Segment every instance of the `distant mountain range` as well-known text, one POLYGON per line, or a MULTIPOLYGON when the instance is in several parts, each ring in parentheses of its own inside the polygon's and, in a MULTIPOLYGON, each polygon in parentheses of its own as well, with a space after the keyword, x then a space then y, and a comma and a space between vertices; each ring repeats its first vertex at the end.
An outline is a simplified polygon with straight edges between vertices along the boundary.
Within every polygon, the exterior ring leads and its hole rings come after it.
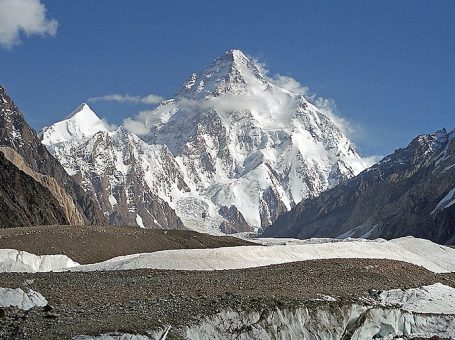
POLYGON ((276 79, 268 77, 254 61, 238 50, 230 50, 216 60, 205 70, 190 77, 171 100, 162 101, 156 109, 129 119, 114 131, 85 103, 64 119, 43 129, 38 136, 28 125, 19 109, 0 86, 0 222, 2 227, 44 224, 91 224, 136 225, 143 228, 181 229, 186 228, 214 234, 259 231, 269 237, 340 237, 389 238, 411 235, 427 238, 440 243, 455 243, 455 132, 440 131, 415 138, 406 148, 400 149, 373 166, 357 154, 354 147, 333 118, 308 100, 296 89, 291 91, 276 79))
POLYGON ((418 136, 405 148, 399 149, 356 177, 352 178, 312 199, 300 203, 291 211, 283 214, 263 235, 269 237, 293 237, 300 238, 323 237, 358 237, 374 239, 379 237, 389 239, 409 235, 422 238, 426 238, 439 243, 455 244, 455 130, 448 132, 442 130, 435 133, 418 136))
POLYGON ((356 152, 352 144, 332 119, 307 100, 303 95, 286 90, 262 73, 259 67, 239 50, 229 50, 199 74, 193 74, 171 100, 164 101, 146 117, 136 122, 141 125, 141 135, 137 136, 126 130, 128 124, 111 132, 85 103, 66 119, 43 129, 42 141, 71 175, 75 176, 86 191, 94 193, 105 214, 113 224, 135 224, 146 227, 176 228, 182 225, 188 228, 209 233, 250 231, 269 227, 281 213, 289 210, 302 200, 314 196, 363 170, 368 165, 356 152))

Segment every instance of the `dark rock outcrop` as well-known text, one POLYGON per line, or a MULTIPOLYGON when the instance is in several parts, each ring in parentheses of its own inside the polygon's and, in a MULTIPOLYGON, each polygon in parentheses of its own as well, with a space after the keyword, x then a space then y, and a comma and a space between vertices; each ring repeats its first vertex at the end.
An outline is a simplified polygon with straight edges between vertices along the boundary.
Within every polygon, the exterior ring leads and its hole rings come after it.
POLYGON ((289 212, 284 214, 263 234, 268 237, 295 237, 299 238, 322 237, 355 237, 374 238, 381 237, 387 239, 409 235, 429 239, 438 243, 455 244, 455 130, 449 133, 443 130, 431 134, 418 136, 405 148, 399 149, 357 176, 323 193, 318 197, 302 202, 289 212))
MULTIPOLYGON (((27 166, 35 172, 55 179, 56 183, 64 189, 73 200, 76 207, 83 219, 83 224, 105 224, 106 220, 95 200, 81 188, 73 178, 69 176, 59 162, 52 156, 41 142, 33 129, 27 124, 22 113, 7 94, 4 87, 0 85, 0 146, 10 148, 19 154, 27 166)), ((68 210, 64 206, 62 210, 68 210)))
POLYGON ((246 232, 255 230, 245 221, 243 216, 238 210, 235 206, 225 207, 227 206, 222 206, 218 211, 221 216, 225 218, 225 219, 220 226, 220 230, 224 233, 229 234, 241 232, 246 232))
POLYGON ((6 158, 2 152, 0 154, 0 228, 37 225, 44 224, 68 224, 68 221, 59 203, 54 197, 49 190, 33 178, 22 171, 6 158))

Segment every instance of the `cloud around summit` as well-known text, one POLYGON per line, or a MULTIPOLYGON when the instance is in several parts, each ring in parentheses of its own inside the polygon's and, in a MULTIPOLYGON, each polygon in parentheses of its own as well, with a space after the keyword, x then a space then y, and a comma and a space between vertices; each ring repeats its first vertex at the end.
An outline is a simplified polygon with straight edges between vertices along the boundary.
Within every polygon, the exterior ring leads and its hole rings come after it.
MULTIPOLYGON (((248 110, 262 116, 262 121, 269 121, 273 124, 280 124, 288 121, 295 113, 297 108, 296 103, 285 93, 276 92, 274 96, 270 96, 267 92, 250 94, 238 95, 226 94, 218 97, 208 98, 202 102, 184 98, 179 98, 179 105, 180 109, 192 111, 195 110, 213 108, 217 111, 227 113, 242 110, 248 110)), ((303 96, 312 103, 322 112, 326 115, 350 138, 357 136, 361 133, 361 127, 353 124, 346 119, 340 116, 334 100, 320 97, 313 93, 308 87, 303 85, 292 77, 278 74, 270 75, 270 71, 265 63, 253 57, 248 56, 254 63, 261 73, 267 78, 269 82, 291 93, 303 96)), ((137 116, 125 119, 123 123, 126 129, 133 133, 140 135, 147 134, 153 125, 167 120, 169 113, 165 110, 152 110, 141 110, 137 116)), ((142 97, 130 96, 111 95, 103 97, 93 98, 95 100, 109 100, 123 102, 132 102, 137 103, 142 102, 142 97)))

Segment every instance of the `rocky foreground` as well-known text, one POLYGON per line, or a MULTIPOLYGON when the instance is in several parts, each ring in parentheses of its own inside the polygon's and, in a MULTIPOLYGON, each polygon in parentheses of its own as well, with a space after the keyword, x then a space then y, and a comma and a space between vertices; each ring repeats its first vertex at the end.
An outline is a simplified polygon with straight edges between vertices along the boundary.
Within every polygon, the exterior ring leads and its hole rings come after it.
POLYGON ((186 231, 146 230, 137 228, 44 226, 0 230, 0 300, 0 339, 144 340, 153 339, 390 339, 398 337, 406 339, 439 337, 443 339, 455 336, 455 250, 424 240, 405 237, 391 241, 339 240, 289 240, 257 239, 258 244, 230 237, 220 237, 186 231))
MULTIPOLYGON (((229 311, 244 313, 249 311, 257 313, 269 313, 275 310, 294 310, 300 306, 341 310, 348 305, 366 303, 365 297, 374 298, 381 291, 396 288, 412 288, 439 282, 455 288, 455 274, 436 274, 419 267, 398 261, 357 259, 337 259, 309 261, 249 269, 205 272, 195 271, 139 270, 108 272, 15 273, 3 273, 0 277, 0 287, 31 289, 40 293, 47 299, 49 305, 45 307, 35 307, 26 312, 12 307, 1 309, 0 326, 0 336, 4 339, 66 339, 81 335, 95 335, 116 332, 145 335, 152 331, 159 332, 168 329, 167 339, 185 338, 186 326, 200 323, 206 317, 229 311)), ((236 333, 241 330, 232 329, 233 339, 236 333)))

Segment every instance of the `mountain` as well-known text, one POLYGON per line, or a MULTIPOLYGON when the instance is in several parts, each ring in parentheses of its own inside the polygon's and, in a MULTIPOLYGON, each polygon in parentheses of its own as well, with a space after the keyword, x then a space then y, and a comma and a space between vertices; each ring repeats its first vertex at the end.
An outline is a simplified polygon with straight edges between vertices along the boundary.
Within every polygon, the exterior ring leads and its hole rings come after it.
POLYGON ((418 136, 405 148, 399 149, 362 173, 323 193, 318 197, 301 203, 289 212, 284 214, 263 234, 267 237, 296 237, 300 238, 323 237, 359 237, 375 239, 379 237, 389 239, 409 235, 422 238, 445 244, 455 244, 455 130, 448 132, 442 130, 435 133, 418 136))
POLYGON ((177 184, 183 180, 172 176, 174 168, 179 168, 165 147, 149 145, 134 135, 129 133, 121 127, 115 131, 110 132, 103 122, 85 102, 65 119, 49 127, 44 128, 41 134, 43 144, 58 158, 69 174, 73 176, 88 193, 93 193, 103 211, 108 218, 110 224, 119 225, 137 225, 141 227, 147 227, 171 229, 183 229, 183 224, 170 206, 156 194, 158 190, 164 190, 164 195, 168 195, 168 190, 172 190, 173 181, 177 184))
MULTIPOLYGON (((183 170, 184 175, 201 196, 209 200, 197 201, 191 198, 193 208, 207 212, 205 220, 215 229, 220 220, 228 220, 232 226, 245 223, 254 228, 266 228, 283 212, 288 210, 303 199, 314 196, 363 170, 367 166, 355 151, 352 144, 332 119, 323 113, 302 95, 291 92, 277 85, 272 79, 268 78, 254 62, 239 50, 230 50, 216 60, 204 71, 191 77, 177 93, 176 97, 157 108, 149 117, 160 117, 159 122, 153 121, 149 133, 142 137, 151 142, 167 146, 183 170), (210 207, 204 208, 207 201, 210 207)), ((181 198, 182 205, 186 203, 186 198, 181 198)), ((188 220, 181 216, 184 223, 188 220)))
MULTIPOLYGON (((78 123, 72 126, 73 133, 67 134, 70 118, 43 130, 43 142, 65 167, 68 172, 76 176, 86 191, 107 192, 99 202, 112 221, 113 208, 102 202, 112 195, 118 204, 121 195, 112 190, 121 177, 134 173, 135 183, 142 181, 141 186, 128 185, 130 197, 140 197, 143 189, 151 196, 144 199, 144 211, 149 200, 165 202, 188 228, 211 233, 249 231, 270 226, 281 213, 287 211, 304 199, 315 196, 365 169, 367 164, 356 152, 353 145, 333 120, 300 94, 289 91, 267 76, 255 62, 238 50, 229 50, 199 74, 193 74, 172 99, 162 102, 155 110, 127 120, 117 131, 107 132, 99 125, 95 134, 84 124, 78 123), (104 152, 96 145, 108 137, 110 142, 102 144, 104 152), (104 164, 110 164, 108 171, 104 164)), ((127 210, 137 211, 137 203, 128 206, 127 210)), ((119 208, 116 217, 125 213, 125 207, 119 208)), ((138 215, 144 220, 143 211, 138 215)), ((155 214, 149 208, 150 216, 155 214)))
MULTIPOLYGON (((28 175, 26 182, 37 181, 34 186, 38 187, 43 186, 57 202, 64 217, 64 222, 61 217, 46 219, 47 214, 43 212, 43 216, 30 219, 28 225, 37 223, 42 224, 58 222, 65 224, 105 224, 106 221, 97 203, 75 181, 72 177, 68 175, 57 159, 53 157, 24 119, 23 115, 7 93, 4 87, 0 85, 0 146, 4 165, 11 169, 11 165, 28 175)), ((27 203, 30 212, 40 211, 46 204, 54 202, 41 202, 35 198, 30 197, 27 203), (32 209, 30 207, 36 203, 40 204, 32 209)), ((26 193, 27 187, 25 183, 20 195, 25 195, 23 199, 27 201, 26 193)), ((16 179, 25 178, 22 174, 16 174, 16 179)), ((49 196, 42 194, 42 200, 49 196)))
POLYGON ((49 127, 45 127, 40 134, 41 137, 49 147, 52 152, 54 152, 53 146, 57 147, 73 140, 84 140, 91 137, 97 132, 102 131, 106 132, 108 129, 102 121, 91 109, 86 103, 83 103, 67 117, 62 121, 56 123, 49 127))

